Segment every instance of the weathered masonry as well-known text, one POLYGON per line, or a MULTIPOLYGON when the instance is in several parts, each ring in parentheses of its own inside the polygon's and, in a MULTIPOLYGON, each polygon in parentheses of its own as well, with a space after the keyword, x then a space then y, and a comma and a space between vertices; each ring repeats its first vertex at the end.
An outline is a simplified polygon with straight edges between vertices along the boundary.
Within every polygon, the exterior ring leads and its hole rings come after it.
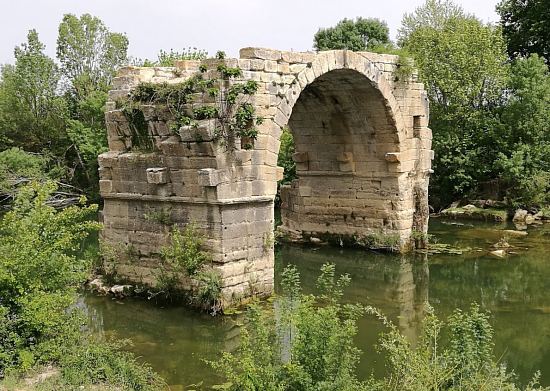
MULTIPOLYGON (((273 288, 274 253, 273 249, 274 203, 278 182, 283 173, 277 162, 282 128, 289 126, 295 141, 295 159, 298 179, 281 189, 282 234, 292 240, 332 237, 344 242, 351 240, 367 245, 406 249, 427 230, 427 192, 433 154, 428 126, 428 103, 423 87, 414 74, 399 78, 398 56, 340 50, 315 53, 286 52, 255 48, 241 49, 239 59, 211 59, 200 61, 180 61, 174 68, 128 67, 121 69, 110 94, 106 115, 110 151, 100 156, 100 189, 105 202, 103 239, 109 244, 130 246, 138 260, 116 265, 119 274, 138 281, 154 283, 159 250, 170 238, 165 219, 182 226, 192 222, 204 234, 216 268, 223 278, 223 292, 226 300, 256 292, 269 293, 273 288), (258 92, 246 98, 262 119, 256 139, 238 140, 230 147, 216 135, 216 119, 204 119, 174 131, 170 129, 171 113, 160 106, 143 107, 143 119, 153 147, 151 151, 138 150, 128 119, 117 104, 141 83, 179 83, 220 64, 242 69, 242 74, 225 82, 231 84, 254 80, 258 82, 258 92), (146 218, 157 213, 167 219, 146 218)), ((212 104, 211 98, 199 97, 189 105, 212 104)))

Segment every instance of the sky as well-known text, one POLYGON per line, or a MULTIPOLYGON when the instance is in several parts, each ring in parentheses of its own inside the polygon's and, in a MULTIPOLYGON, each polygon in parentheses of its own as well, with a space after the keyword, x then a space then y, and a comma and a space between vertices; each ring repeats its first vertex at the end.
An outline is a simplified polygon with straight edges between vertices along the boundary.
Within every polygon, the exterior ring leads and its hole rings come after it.
MULTIPOLYGON (((251 46, 300 51, 312 49, 313 34, 321 27, 331 27, 343 18, 374 17, 387 21, 391 36, 394 40, 404 12, 413 12, 425 0, 178 0, 0 0, 5 3, 0 14, 0 63, 13 63, 13 48, 26 40, 27 31, 33 28, 38 31, 40 39, 46 46, 46 53, 54 58, 58 26, 64 13, 82 14, 89 13, 102 19, 111 31, 125 33, 130 40, 129 55, 133 57, 155 59, 159 49, 168 50, 195 47, 206 50, 212 55, 219 50, 223 50, 231 57, 237 57, 239 48, 251 46)), ((468 13, 472 13, 485 22, 498 22, 498 16, 494 10, 498 0, 456 0, 468 13)))

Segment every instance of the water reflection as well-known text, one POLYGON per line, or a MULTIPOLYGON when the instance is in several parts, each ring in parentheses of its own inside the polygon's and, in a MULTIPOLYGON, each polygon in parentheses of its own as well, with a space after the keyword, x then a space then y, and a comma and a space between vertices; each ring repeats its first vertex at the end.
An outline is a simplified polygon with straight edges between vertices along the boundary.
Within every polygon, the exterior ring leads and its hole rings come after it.
MULTIPOLYGON (((276 277, 289 262, 295 264, 301 273, 305 292, 314 290, 320 267, 327 262, 335 262, 337 273, 349 273, 353 281, 345 293, 345 301, 365 303, 377 307, 398 325, 401 331, 413 342, 417 339, 419 327, 425 313, 425 302, 429 302, 441 316, 446 317, 455 307, 467 309, 473 300, 491 312, 496 335, 495 354, 505 363, 516 371, 524 383, 536 369, 542 370, 542 383, 550 386, 550 272, 550 228, 531 229, 528 236, 509 238, 516 253, 503 260, 487 256, 488 248, 502 237, 502 227, 489 224, 473 224, 469 226, 457 226, 432 220, 430 230, 440 242, 448 243, 461 247, 471 247, 473 251, 460 255, 402 256, 330 247, 315 247, 282 246, 276 254, 276 277)), ((204 380, 206 385, 219 381, 202 359, 215 359, 222 350, 233 351, 238 343, 239 317, 214 318, 180 308, 160 308, 144 301, 132 300, 119 301, 89 296, 86 300, 95 332, 132 339, 134 343, 132 350, 139 354, 167 379, 170 384, 186 385, 204 380)), ((375 345, 382 327, 372 316, 359 320, 359 333, 356 339, 357 344, 364 352, 359 369, 361 377, 384 375, 383 357, 376 352, 375 345)), ((276 280, 276 290, 281 282, 276 280)))

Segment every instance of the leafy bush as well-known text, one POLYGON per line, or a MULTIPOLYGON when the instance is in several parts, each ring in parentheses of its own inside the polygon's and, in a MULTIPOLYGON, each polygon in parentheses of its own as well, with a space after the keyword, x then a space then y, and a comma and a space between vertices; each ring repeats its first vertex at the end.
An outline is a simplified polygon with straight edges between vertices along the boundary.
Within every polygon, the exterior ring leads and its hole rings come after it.
POLYGON ((14 147, 0 152, 0 193, 13 195, 18 182, 26 182, 34 180, 41 181, 47 178, 47 173, 48 159, 41 155, 28 153, 18 148, 14 147))
POLYGON ((145 60, 137 60, 133 61, 136 66, 151 67, 159 66, 162 67, 171 67, 175 66, 176 61, 183 60, 201 60, 207 58, 207 51, 200 49, 195 48, 197 47, 190 47, 181 51, 176 51, 172 49, 168 52, 169 51, 160 50, 157 57, 157 61, 145 60))
POLYGON ((241 335, 241 345, 235 354, 224 352, 221 360, 209 363, 226 378, 225 390, 365 390, 367 385, 357 380, 355 370, 359 360, 360 351, 354 346, 353 338, 357 332, 356 320, 364 313, 361 305, 341 304, 342 290, 349 282, 348 275, 335 278, 335 269, 333 265, 323 265, 317 285, 322 292, 320 296, 307 295, 302 293, 299 286, 299 275, 294 267, 287 268, 283 273, 284 292, 280 302, 280 312, 276 313, 265 311, 256 304, 249 309, 247 316, 248 322, 241 335))
POLYGON ((72 389, 81 384, 102 384, 117 385, 129 390, 160 390, 160 382, 150 369, 138 363, 128 354, 119 352, 120 345, 93 340, 84 329, 84 316, 76 305, 77 291, 88 275, 91 265, 90 260, 82 256, 81 246, 88 235, 100 228, 100 224, 93 220, 97 211, 97 205, 85 206, 86 198, 81 198, 81 204, 58 211, 46 203, 57 187, 52 183, 40 184, 35 182, 20 189, 11 211, 0 220, 0 379, 8 372, 21 373, 36 365, 52 363, 61 368, 61 377, 54 379, 50 389, 72 389))
POLYGON ((208 253, 202 250, 203 240, 202 236, 198 234, 195 225, 191 223, 181 229, 174 227, 170 235, 171 242, 169 246, 166 246, 161 249, 161 256, 164 264, 176 273, 186 272, 189 276, 193 276, 204 264, 210 260, 208 253))
POLYGON ((138 362, 132 354, 122 351, 125 345, 125 341, 106 342, 101 340, 91 339, 79 346, 61 359, 61 363, 63 383, 74 387, 84 385, 98 383, 118 387, 123 390, 148 391, 165 390, 164 381, 146 365, 138 362))
POLYGON ((218 387, 225 390, 312 391, 326 390, 351 391, 367 390, 372 391, 401 390, 405 391, 446 390, 460 391, 481 390, 550 390, 537 385, 538 374, 524 389, 514 385, 514 375, 495 362, 493 355, 493 332, 488 316, 474 303, 468 312, 457 310, 444 322, 438 319, 429 305, 418 342, 412 345, 395 325, 374 308, 342 303, 342 291, 351 281, 347 275, 336 278, 334 265, 327 264, 322 267, 317 283, 320 292, 318 296, 303 294, 300 289, 300 278, 294 266, 288 267, 283 271, 282 294, 273 310, 254 305, 248 311, 246 324, 242 329, 240 346, 235 353, 224 352, 219 360, 209 364, 224 376, 226 382, 218 387), (383 379, 357 380, 355 373, 361 351, 353 344, 357 330, 357 320, 366 313, 376 315, 389 330, 380 337, 379 348, 385 353, 387 373, 383 379))
POLYGON ((89 219, 97 212, 97 206, 73 206, 61 211, 57 211, 45 203, 55 189, 55 185, 51 184, 41 185, 34 183, 21 189, 14 204, 13 210, 9 211, 0 222, 0 306, 3 317, 9 321, 3 331, 8 350, 3 348, 4 358, 0 363, 0 374, 10 367, 27 366, 26 360, 30 362, 59 358, 61 352, 55 344, 66 335, 72 323, 67 321, 74 318, 73 311, 66 311, 74 302, 76 289, 86 277, 89 265, 88 260, 77 257, 76 253, 83 239, 92 231, 99 229, 99 224, 89 219))
POLYGON ((402 390, 406 391, 427 390, 478 390, 482 389, 493 390, 548 390, 548 388, 537 387, 538 373, 534 376, 533 380, 525 389, 515 386, 513 373, 508 372, 504 365, 498 365, 493 356, 493 330, 489 322, 489 315, 481 311, 477 304, 472 304, 469 313, 456 309, 445 323, 436 317, 432 308, 428 306, 428 310, 422 325, 420 337, 414 346, 401 334, 396 326, 372 307, 368 307, 368 312, 377 316, 390 329, 381 336, 380 343, 381 350, 386 353, 388 372, 384 380, 377 382, 376 390, 402 390))

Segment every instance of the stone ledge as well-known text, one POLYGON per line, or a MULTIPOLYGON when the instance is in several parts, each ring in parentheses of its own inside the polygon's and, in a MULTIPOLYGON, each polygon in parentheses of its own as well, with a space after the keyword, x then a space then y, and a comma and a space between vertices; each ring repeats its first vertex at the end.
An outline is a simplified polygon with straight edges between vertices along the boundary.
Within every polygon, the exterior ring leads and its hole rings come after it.
POLYGON ((129 193, 112 193, 103 195, 103 198, 108 199, 133 200, 136 201, 145 201, 175 203, 205 204, 218 205, 230 205, 248 203, 265 203, 274 201, 274 197, 268 196, 253 196, 231 199, 213 200, 209 200, 202 198, 185 197, 175 196, 165 196, 145 195, 129 193))

